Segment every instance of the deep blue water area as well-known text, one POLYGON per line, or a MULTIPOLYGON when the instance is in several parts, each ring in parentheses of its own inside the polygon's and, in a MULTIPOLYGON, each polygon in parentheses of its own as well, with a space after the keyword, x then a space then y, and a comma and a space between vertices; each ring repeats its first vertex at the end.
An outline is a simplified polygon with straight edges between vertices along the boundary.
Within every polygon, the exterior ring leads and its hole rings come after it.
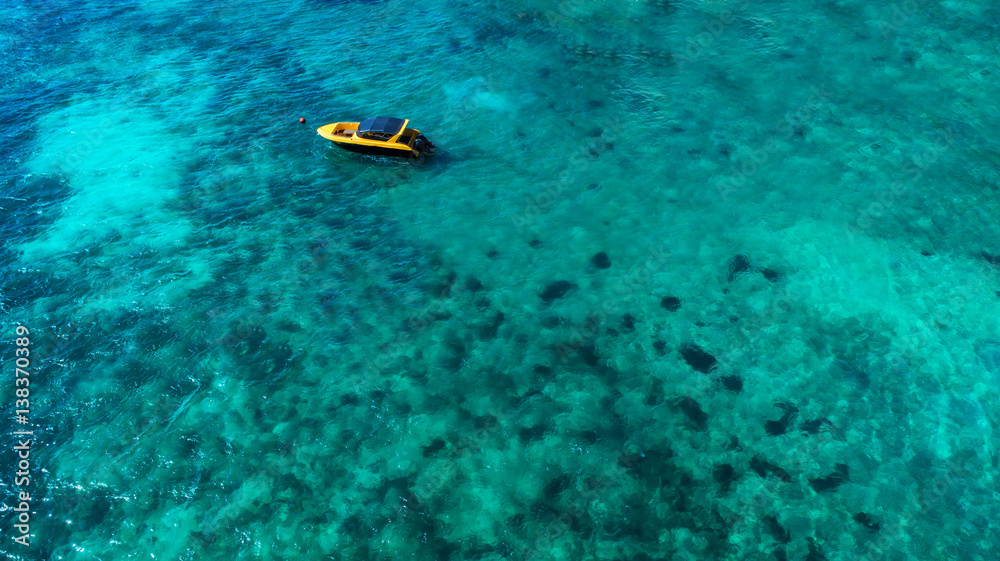
POLYGON ((80 2, 31 0, 0 6, 0 307, 5 375, 0 462, 0 553, 13 560, 211 559, 448 560, 989 560, 1000 547, 1000 220, 1000 51, 1000 12, 991 2, 918 0, 880 4, 843 0, 796 3, 707 0, 515 0, 510 2, 359 0, 80 2), (315 133, 322 124, 378 115, 405 117, 439 146, 433 158, 393 161, 341 151, 315 133), (16 415, 16 358, 30 349, 30 406, 23 424, 16 415), (30 546, 17 543, 19 493, 30 492, 30 546), (30 483, 18 482, 16 445, 31 431, 30 483))

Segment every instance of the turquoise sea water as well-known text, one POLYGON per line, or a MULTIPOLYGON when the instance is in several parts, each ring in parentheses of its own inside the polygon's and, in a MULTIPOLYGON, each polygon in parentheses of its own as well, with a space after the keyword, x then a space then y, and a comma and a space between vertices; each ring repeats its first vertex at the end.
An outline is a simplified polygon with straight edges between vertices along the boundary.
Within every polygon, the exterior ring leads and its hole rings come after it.
POLYGON ((9 559, 650 560, 986 560, 1000 551, 1000 150, 999 9, 988 1, 815 2, 515 0, 511 1, 72 2, 31 0, 0 6, 0 181, 4 396, 0 549, 9 559), (375 115, 407 117, 440 147, 426 162, 389 162, 338 151, 314 133, 320 124, 375 115), (15 422, 15 328, 30 328, 30 423, 15 422), (15 485, 15 430, 33 430, 30 485, 15 485), (16 492, 31 491, 31 546, 16 544, 16 492))

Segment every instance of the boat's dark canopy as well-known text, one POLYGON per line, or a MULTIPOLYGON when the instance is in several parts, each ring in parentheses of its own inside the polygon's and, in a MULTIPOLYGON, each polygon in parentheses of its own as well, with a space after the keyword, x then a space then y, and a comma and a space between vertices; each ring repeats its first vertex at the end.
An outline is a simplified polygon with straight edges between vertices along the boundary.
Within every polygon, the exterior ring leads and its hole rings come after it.
POLYGON ((357 132, 361 134, 372 133, 385 133, 391 136, 397 134, 402 128, 404 123, 404 119, 389 117, 374 117, 363 120, 360 124, 357 132))

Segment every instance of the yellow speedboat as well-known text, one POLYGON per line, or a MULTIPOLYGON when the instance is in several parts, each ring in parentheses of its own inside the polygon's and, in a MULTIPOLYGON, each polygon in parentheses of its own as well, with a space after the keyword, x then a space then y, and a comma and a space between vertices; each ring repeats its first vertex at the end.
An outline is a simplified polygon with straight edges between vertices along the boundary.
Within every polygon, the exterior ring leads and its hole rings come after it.
POLYGON ((319 135, 330 140, 339 147, 364 154, 410 158, 417 158, 423 155, 432 155, 435 147, 418 129, 406 128, 409 120, 390 117, 371 117, 360 122, 340 122, 325 125, 317 129, 319 135))

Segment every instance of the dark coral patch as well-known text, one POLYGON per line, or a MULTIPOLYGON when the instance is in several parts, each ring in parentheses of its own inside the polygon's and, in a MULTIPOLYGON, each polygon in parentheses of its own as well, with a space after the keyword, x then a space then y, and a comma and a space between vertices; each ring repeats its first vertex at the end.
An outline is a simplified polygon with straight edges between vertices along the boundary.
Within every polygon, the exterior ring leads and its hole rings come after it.
POLYGON ((766 421, 765 426, 765 430, 769 435, 776 436, 785 434, 790 426, 798 411, 797 407, 793 404, 780 401, 774 404, 785 412, 780 419, 766 421))
POLYGON ((788 530, 782 526, 775 516, 766 516, 763 520, 769 532, 775 539, 781 543, 789 543, 791 538, 788 530))
POLYGON ((820 478, 810 479, 810 484, 815 491, 822 492, 833 490, 848 481, 848 466, 845 464, 836 464, 834 472, 824 477, 820 478))
POLYGON ((596 351, 596 347, 591 341, 580 346, 579 351, 578 350, 580 356, 588 366, 595 366, 600 362, 600 358, 596 351))
POLYGON ((744 255, 737 255, 730 260, 728 265, 729 279, 731 281, 735 279, 736 275, 749 272, 752 269, 749 258, 744 255))
POLYGON ((810 435, 814 435, 824 430, 828 430, 832 424, 827 418, 818 418, 805 421, 802 425, 802 430, 810 435))
POLYGON ((626 313, 623 318, 622 327, 623 331, 634 331, 635 327, 636 318, 632 314, 626 313))
POLYGON ((446 447, 446 442, 441 439, 437 439, 428 446, 423 447, 422 452, 423 457, 427 458, 435 455, 446 447))
POLYGON ((565 280, 561 280, 550 283, 539 295, 539 296, 543 302, 550 303, 555 300, 562 297, 569 291, 577 286, 575 284, 565 280))
POLYGON ((682 357, 688 365, 698 372, 707 373, 711 372, 717 366, 717 361, 715 357, 705 351, 700 347, 694 344, 685 344, 679 350, 682 357))
POLYGON ((499 328, 503 323, 505 319, 505 314, 498 312, 489 323, 481 327, 479 334, 480 340, 489 340, 493 339, 497 336, 499 328))
POLYGON ((786 483, 791 481, 791 476, 782 468, 758 456, 753 456, 750 461, 750 468, 761 477, 767 477, 769 474, 773 474, 786 483))
POLYGON ((853 516, 853 520, 864 526, 871 532, 875 532, 880 530, 880 525, 869 513, 859 512, 853 516))
POLYGON ((684 396, 678 399, 676 404, 694 424, 698 430, 705 430, 707 424, 708 416, 697 401, 689 397, 684 396))
POLYGON ((728 490, 731 485, 737 478, 735 470, 732 465, 726 464, 715 465, 713 472, 713 477, 716 482, 719 483, 723 491, 728 490))
POLYGON ((674 296, 668 296, 663 298, 662 298, 660 303, 661 307, 665 309, 670 312, 675 312, 680 309, 682 304, 680 299, 674 296))
POLYGON ((527 443, 540 440, 553 429, 550 425, 543 423, 542 424, 534 425, 530 427, 520 429, 518 432, 518 437, 522 443, 527 443))
POLYGON ((722 385, 726 390, 738 393, 743 390, 743 383, 742 379, 738 376, 734 375, 729 375, 721 378, 722 385))
POLYGON ((573 481, 572 475, 567 474, 563 474, 558 476, 546 484, 543 490, 543 494, 547 500, 552 501, 556 500, 561 494, 571 488, 573 481))
POLYGON ((590 261, 592 265, 599 269, 606 269, 611 266, 611 262, 609 257, 606 252, 599 252, 592 257, 590 261))

